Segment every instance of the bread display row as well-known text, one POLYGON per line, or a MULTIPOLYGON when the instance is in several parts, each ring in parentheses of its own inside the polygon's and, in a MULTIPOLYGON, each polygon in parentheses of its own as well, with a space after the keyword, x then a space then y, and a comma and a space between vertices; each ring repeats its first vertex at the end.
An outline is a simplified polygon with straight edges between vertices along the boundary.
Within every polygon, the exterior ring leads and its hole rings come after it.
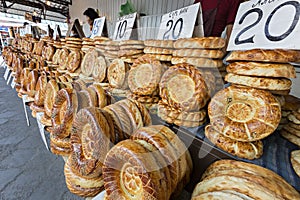
MULTIPOLYGON (((203 134, 205 140, 219 150, 227 153, 237 160, 258 160, 268 153, 265 149, 267 139, 276 134, 276 130, 280 127, 282 136, 299 146, 299 115, 298 98, 288 95, 291 88, 291 79, 296 77, 295 69, 289 62, 299 61, 299 51, 277 50, 260 50, 240 52, 234 52, 226 59, 230 64, 225 68, 222 59, 225 54, 224 50, 225 42, 220 38, 197 38, 168 41, 153 40, 139 41, 132 40, 117 42, 101 37, 93 39, 66 38, 60 41, 54 41, 47 38, 33 42, 28 36, 14 42, 14 47, 5 48, 3 55, 7 65, 12 70, 19 98, 26 94, 34 118, 37 113, 43 112, 41 122, 50 134, 50 149, 52 153, 68 157, 64 169, 67 187, 73 193, 83 197, 93 197, 105 190, 107 199, 175 199, 201 166, 191 158, 188 143, 183 143, 175 133, 174 127, 179 127, 185 130, 197 130, 197 134, 203 134), (225 78, 231 85, 224 88, 223 76, 226 69, 228 73, 225 78), (152 121, 162 123, 166 126, 152 125, 152 121), (32 49, 26 47, 32 41, 32 49)), ((226 178, 233 176, 235 164, 231 163, 224 173, 215 171, 202 180, 210 183, 197 185, 192 199, 222 198, 253 199, 260 197, 275 197, 282 200, 290 194, 297 196, 298 192, 275 191, 270 188, 257 196, 251 196, 247 189, 256 187, 264 177, 249 170, 236 171, 236 178, 226 178), (225 187, 237 184, 241 190, 235 188, 219 189, 214 180, 224 181, 225 187), (253 174, 247 180, 239 175, 253 174), (244 188, 236 183, 246 184, 244 188), (214 189, 205 189, 208 185, 214 189)), ((298 172, 299 158, 297 151, 289 152, 290 160, 286 164, 298 172)), ((263 184, 262 188, 269 186, 278 187, 274 182, 279 181, 277 174, 275 179, 270 178, 269 182, 263 184)), ((293 187, 300 187, 294 183, 293 187)))

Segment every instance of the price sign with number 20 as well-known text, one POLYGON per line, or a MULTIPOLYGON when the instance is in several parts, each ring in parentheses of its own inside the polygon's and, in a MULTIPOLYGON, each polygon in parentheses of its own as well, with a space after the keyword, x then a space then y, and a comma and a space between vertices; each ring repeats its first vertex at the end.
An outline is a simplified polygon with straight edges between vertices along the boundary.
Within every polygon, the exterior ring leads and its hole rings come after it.
POLYGON ((282 48, 285 49, 300 49, 300 39, 299 35, 300 31, 299 19, 300 11, 300 0, 278 1, 273 0, 265 1, 258 0, 254 1, 246 2, 240 5, 233 28, 227 51, 238 50, 244 50, 257 48, 270 49, 282 48))
POLYGON ((198 3, 193 5, 179 9, 163 15, 159 30, 158 37, 157 39, 164 40, 176 40, 180 38, 188 38, 192 37, 196 20, 197 18, 198 12, 200 5, 200 3, 198 3))

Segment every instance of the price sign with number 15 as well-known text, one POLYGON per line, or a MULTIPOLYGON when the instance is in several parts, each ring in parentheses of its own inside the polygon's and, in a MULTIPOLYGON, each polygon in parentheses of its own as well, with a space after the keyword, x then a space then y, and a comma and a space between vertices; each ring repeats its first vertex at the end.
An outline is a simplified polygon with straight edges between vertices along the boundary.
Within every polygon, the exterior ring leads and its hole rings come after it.
POLYGON ((300 31, 299 17, 300 13, 300 0, 271 0, 267 1, 253 0, 241 4, 239 8, 228 45, 228 51, 237 50, 244 50, 257 48, 270 49, 282 48, 283 49, 300 49, 300 39, 299 35, 300 31))
POLYGON ((98 18, 94 20, 92 32, 91 38, 93 38, 97 36, 101 36, 103 31, 105 21, 105 17, 100 17, 102 18, 98 18))

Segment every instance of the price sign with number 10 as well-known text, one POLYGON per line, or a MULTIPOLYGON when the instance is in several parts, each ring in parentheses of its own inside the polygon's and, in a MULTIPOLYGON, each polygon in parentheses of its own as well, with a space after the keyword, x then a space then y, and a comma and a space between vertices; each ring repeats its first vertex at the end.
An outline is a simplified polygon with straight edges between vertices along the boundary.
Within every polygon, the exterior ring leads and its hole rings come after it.
POLYGON ((158 37, 157 39, 162 40, 176 40, 180 38, 191 38, 193 34, 194 30, 194 28, 198 13, 200 5, 200 3, 198 3, 193 5, 179 9, 163 15, 159 30, 158 37))
POLYGON ((114 32, 113 37, 114 40, 118 41, 125 40, 129 40, 131 35, 132 31, 135 21, 137 13, 133 13, 119 18, 117 21, 114 32))
POLYGON ((238 50, 244 50, 257 48, 270 49, 282 48, 285 49, 300 49, 300 39, 299 35, 300 31, 299 17, 300 13, 300 0, 277 1, 273 0, 269 1, 254 0, 240 4, 229 42, 227 51, 238 50))
POLYGON ((98 18, 94 20, 92 32, 91 38, 93 38, 97 36, 101 36, 103 31, 105 21, 105 17, 100 17, 102 18, 98 18))

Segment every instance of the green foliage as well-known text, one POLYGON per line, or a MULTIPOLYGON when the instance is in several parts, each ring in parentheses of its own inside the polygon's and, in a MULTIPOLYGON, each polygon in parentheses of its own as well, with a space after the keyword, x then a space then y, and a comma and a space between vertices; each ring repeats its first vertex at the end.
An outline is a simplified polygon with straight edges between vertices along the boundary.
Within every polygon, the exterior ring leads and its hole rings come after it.
POLYGON ((136 11, 136 9, 135 9, 133 4, 132 4, 131 0, 127 0, 125 4, 122 4, 120 10, 119 15, 120 17, 133 13, 137 12, 136 11))

